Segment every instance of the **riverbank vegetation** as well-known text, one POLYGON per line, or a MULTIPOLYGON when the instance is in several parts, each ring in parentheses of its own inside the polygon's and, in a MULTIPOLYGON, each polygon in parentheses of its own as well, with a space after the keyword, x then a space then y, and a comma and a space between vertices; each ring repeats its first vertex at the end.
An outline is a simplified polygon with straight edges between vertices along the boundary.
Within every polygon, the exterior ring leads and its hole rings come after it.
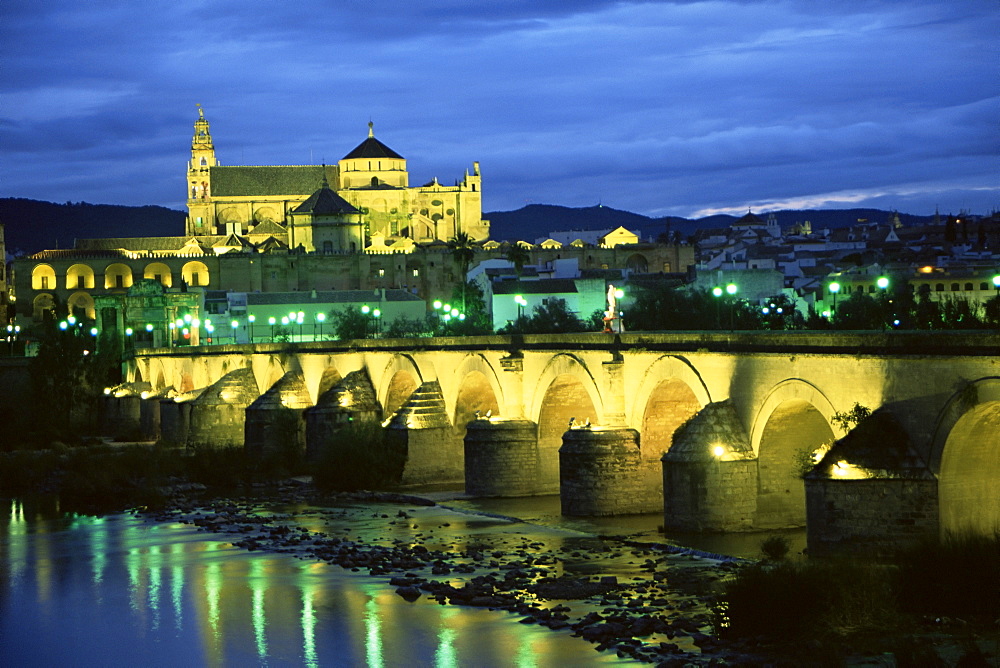
POLYGON ((190 449, 171 447, 149 443, 117 443, 91 438, 72 445, 57 440, 50 448, 29 447, 0 453, 0 496, 21 496, 39 493, 58 494, 64 509, 87 513, 115 512, 134 507, 154 507, 163 503, 169 490, 178 486, 204 486, 209 492, 224 493, 277 483, 295 476, 311 476, 318 491, 390 490, 397 486, 401 477, 405 456, 404 446, 392 438, 394 434, 376 423, 350 422, 337 432, 336 439, 311 461, 295 448, 257 456, 240 447, 190 449))
POLYGON ((992 536, 952 535, 938 541, 927 541, 899 552, 893 560, 882 562, 860 558, 814 559, 792 562, 774 558, 742 567, 726 585, 716 604, 716 625, 719 635, 730 640, 754 642, 790 656, 828 657, 830 665, 844 665, 845 648, 868 653, 893 652, 899 665, 944 665, 933 647, 936 636, 950 636, 959 655, 974 659, 981 654, 982 634, 997 635, 1000 612, 1000 530, 992 536))

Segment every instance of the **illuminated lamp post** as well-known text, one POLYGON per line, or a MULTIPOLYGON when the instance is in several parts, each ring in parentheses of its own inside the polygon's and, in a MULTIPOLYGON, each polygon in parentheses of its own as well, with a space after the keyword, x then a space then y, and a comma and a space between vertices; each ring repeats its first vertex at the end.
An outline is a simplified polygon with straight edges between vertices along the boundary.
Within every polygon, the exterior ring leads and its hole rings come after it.
POLYGON ((237 320, 233 319, 231 322, 233 344, 236 344, 237 333, 237 329, 239 325, 237 320))
POLYGON ((877 287, 881 290, 883 314, 881 321, 882 330, 885 331, 889 315, 887 305, 888 307, 887 289, 889 285, 889 278, 882 276, 877 279, 876 283, 877 287))
POLYGON ((319 337, 321 341, 323 338, 323 326, 325 322, 326 314, 322 312, 316 314, 316 320, 319 324, 319 337))
POLYGON ((249 314, 247 320, 248 318, 249 331, 250 341, 251 345, 254 341, 254 323, 256 319, 254 314, 249 314))
MULTIPOLYGON (((125 329, 126 343, 126 348, 130 350, 133 346, 133 339, 132 341, 133 329, 129 327, 125 329)), ((61 328, 64 323, 60 323, 61 328)))
POLYGON ((268 319, 271 331, 270 335, 270 339, 273 344, 274 340, 274 330, 276 323, 276 318, 272 316, 268 319))
POLYGON ((517 305, 517 320, 520 321, 522 314, 522 308, 527 302, 521 294, 517 294, 514 298, 517 305))
POLYGON ((734 324, 735 296, 738 290, 737 284, 729 283, 726 287, 726 292, 729 296, 730 324, 731 333, 734 329, 734 324))
POLYGON ((305 315, 303 311, 299 311, 296 316, 295 320, 299 326, 299 342, 301 343, 303 340, 303 331, 304 315, 305 315))
POLYGON ((712 294, 715 299, 716 305, 716 328, 721 329, 721 312, 720 300, 724 292, 722 288, 718 286, 712 288, 712 294))
POLYGON ((374 318, 375 330, 375 338, 379 338, 381 331, 380 323, 381 309, 376 308, 371 312, 374 318))
POLYGON ((832 312, 835 313, 837 309, 836 307, 837 297, 840 290, 841 286, 838 282, 834 281, 828 285, 828 289, 833 297, 833 305, 832 312))
POLYGON ((361 307, 361 311, 364 317, 363 319, 364 325, 364 338, 367 338, 368 334, 368 316, 370 312, 370 307, 366 304, 361 307))

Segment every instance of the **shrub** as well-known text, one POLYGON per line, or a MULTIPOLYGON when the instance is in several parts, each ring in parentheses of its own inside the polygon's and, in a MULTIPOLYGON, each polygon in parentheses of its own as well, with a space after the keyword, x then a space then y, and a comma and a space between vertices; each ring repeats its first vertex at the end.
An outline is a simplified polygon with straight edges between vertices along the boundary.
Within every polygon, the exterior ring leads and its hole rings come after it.
POLYGON ((788 554, 790 547, 789 541, 787 537, 779 535, 775 535, 767 538, 762 541, 760 546, 761 552, 765 559, 773 561, 779 561, 784 559, 788 554))
POLYGON ((314 483, 321 491, 343 491, 392 487, 400 481, 405 460, 405 451, 377 422, 350 422, 337 431, 335 443, 328 444, 319 454, 313 469, 314 483))

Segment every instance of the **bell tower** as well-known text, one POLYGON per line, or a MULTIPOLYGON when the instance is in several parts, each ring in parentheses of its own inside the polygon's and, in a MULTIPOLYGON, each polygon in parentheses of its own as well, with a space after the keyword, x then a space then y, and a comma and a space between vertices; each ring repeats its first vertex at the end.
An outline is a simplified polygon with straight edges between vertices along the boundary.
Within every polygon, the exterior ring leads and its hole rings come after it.
POLYGON ((188 236, 210 235, 215 233, 214 207, 211 202, 211 190, 210 169, 217 165, 209 124, 204 115, 202 107, 198 104, 198 118, 194 124, 194 135, 192 140, 191 155, 187 171, 188 207, 189 211, 186 232, 188 236))

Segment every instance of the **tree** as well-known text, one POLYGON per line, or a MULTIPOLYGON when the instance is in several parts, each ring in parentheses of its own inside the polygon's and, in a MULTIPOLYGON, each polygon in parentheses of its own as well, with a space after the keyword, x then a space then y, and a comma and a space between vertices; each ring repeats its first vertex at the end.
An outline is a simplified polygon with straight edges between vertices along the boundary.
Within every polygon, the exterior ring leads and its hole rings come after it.
POLYGON ((550 297, 545 304, 535 306, 531 317, 523 315, 514 322, 510 323, 500 330, 501 333, 539 334, 546 333, 567 333, 588 331, 588 325, 574 313, 569 311, 565 300, 558 298, 550 297))
POLYGON ((527 249, 517 243, 512 243, 508 248, 505 255, 506 259, 513 264, 518 279, 519 281, 524 267, 530 259, 530 254, 527 249))
POLYGON ((878 302, 872 297, 861 292, 855 292, 847 299, 839 302, 837 311, 833 315, 833 324, 836 329, 857 330, 869 330, 882 328, 884 321, 884 311, 878 302))
POLYGON ((482 288, 474 281, 470 281, 460 286, 456 285, 452 293, 453 302, 465 298, 465 308, 462 312, 463 318, 452 318, 446 321, 442 321, 439 327, 441 335, 458 336, 468 336, 488 334, 493 333, 492 320, 486 304, 485 295, 482 288))
POLYGON ((634 299, 627 315, 629 329, 649 331, 664 330, 706 330, 715 329, 721 317, 721 303, 706 291, 670 286, 657 286, 652 288, 638 287, 634 290, 634 299))
POLYGON ((329 315, 336 337, 341 340, 366 338, 374 329, 373 317, 369 314, 365 314, 356 308, 344 307, 343 309, 331 311, 329 315))
POLYGON ((451 252, 454 260, 459 265, 461 277, 461 283, 463 287, 462 304, 463 313, 466 309, 464 287, 466 285, 468 269, 475 258, 476 248, 473 242, 467 233, 463 231, 458 231, 455 236, 448 240, 447 245, 451 252))

